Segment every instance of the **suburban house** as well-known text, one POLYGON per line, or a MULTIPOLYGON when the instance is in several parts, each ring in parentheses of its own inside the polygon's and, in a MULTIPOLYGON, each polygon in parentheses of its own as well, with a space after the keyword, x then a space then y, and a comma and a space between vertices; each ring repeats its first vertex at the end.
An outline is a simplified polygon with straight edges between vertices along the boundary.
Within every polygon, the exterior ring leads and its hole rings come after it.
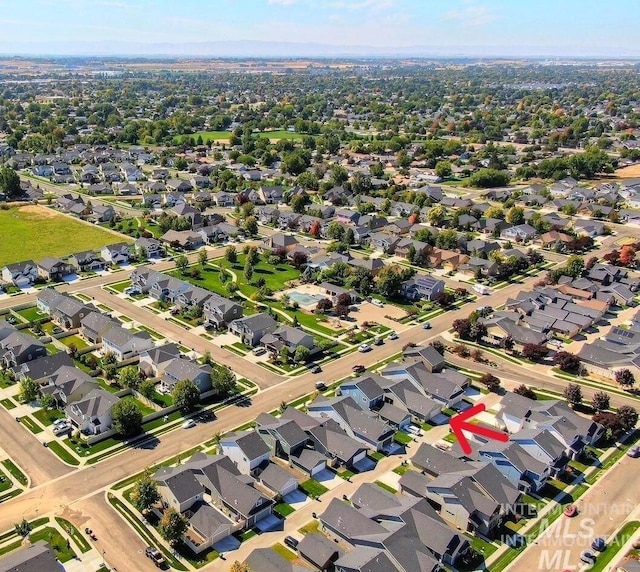
POLYGON ((154 338, 146 331, 134 332, 119 326, 113 326, 106 330, 102 335, 102 350, 103 354, 111 353, 115 355, 117 361, 123 361, 139 355, 143 351, 147 350, 154 347, 154 338))
MULTIPOLYGON (((425 499, 397 496, 374 485, 364 484, 352 495, 350 504, 334 498, 323 513, 318 516, 322 532, 345 542, 354 549, 345 556, 355 560, 356 554, 364 550, 363 558, 369 550, 374 549, 386 556, 390 562, 399 563, 378 570, 416 570, 434 572, 441 570, 439 562, 454 566, 472 554, 470 540, 447 526, 425 499)), ((342 558, 335 563, 339 571, 342 566, 342 558)))
POLYGON ((419 274, 414 277, 402 283, 401 287, 401 291, 404 297, 410 300, 422 300, 420 299, 432 300, 440 293, 444 292, 445 286, 444 281, 428 275, 419 274))
POLYGON ((35 381, 39 381, 52 375, 62 366, 73 366, 73 359, 65 352, 60 352, 50 355, 46 355, 22 364, 13 370, 17 380, 20 381, 28 377, 35 381))
POLYGON ((323 535, 318 533, 312 533, 306 534, 297 546, 298 553, 302 559, 308 562, 317 569, 324 571, 329 570, 333 568, 333 563, 345 552, 323 535))
POLYGON ((64 572, 65 568, 57 559, 56 555, 49 543, 44 540, 40 540, 26 545, 0 558, 0 569, 8 571, 41 572, 64 572))
POLYGON ((346 434, 358 440, 367 446, 379 451, 389 448, 393 440, 395 430, 389 425, 380 420, 373 412, 362 410, 350 396, 340 396, 328 399, 321 395, 309 405, 307 410, 309 415, 323 421, 327 419, 332 419, 344 430, 346 434))
POLYGON ((5 368, 14 368, 24 363, 47 355, 47 351, 44 344, 34 337, 15 330, 13 330, 5 336, 0 339, 0 359, 5 368))
POLYGON ((298 477, 294 476, 292 472, 275 463, 269 463, 267 467, 261 472, 258 478, 261 485, 270 491, 274 497, 278 496, 283 497, 297 490, 300 482, 298 477))
POLYGON ((130 245, 126 243, 116 243, 118 244, 108 245, 101 249, 100 254, 105 261, 111 264, 119 265, 128 263, 132 253, 130 245))
POLYGON ((269 447, 256 431, 252 430, 248 430, 237 433, 230 433, 225 435, 220 442, 220 452, 232 460, 241 473, 254 476, 266 468, 270 461, 271 451, 269 447))
POLYGON ((82 318, 80 324, 83 337, 93 344, 97 344, 102 343, 102 337, 105 332, 111 328, 120 326, 120 322, 108 315, 95 311, 82 318))
POLYGON ((318 286, 322 291, 330 297, 334 305, 336 305, 341 295, 347 295, 349 300, 349 304, 352 304, 356 302, 358 298, 358 293, 354 290, 349 290, 337 285, 335 285, 329 282, 323 282, 318 286))
POLYGON ((79 328, 81 324, 81 320, 92 312, 96 311, 95 307, 88 305, 73 297, 65 293, 60 293, 52 288, 45 288, 37 295, 37 306, 39 310, 48 313, 51 317, 53 322, 59 326, 66 329, 72 329, 79 328))
POLYGON ((211 378, 211 367, 207 364, 199 364, 194 361, 180 357, 176 357, 167 363, 161 376, 161 389, 168 393, 172 392, 177 382, 187 379, 191 381, 197 386, 201 393, 208 391, 212 389, 211 378))
POLYGON ((327 418, 327 420, 322 422, 318 419, 318 425, 307 430, 308 436, 314 450, 324 455, 329 460, 329 464, 334 467, 343 466, 349 468, 355 466, 366 457, 368 448, 360 441, 349 435, 341 428, 339 424, 332 419, 327 418))
POLYGON ((238 335, 241 339, 243 344, 254 347, 258 345, 263 337, 267 334, 276 330, 278 323, 269 314, 263 313, 259 313, 250 316, 246 316, 229 322, 229 331, 238 335))
POLYGON ((38 277, 38 269, 36 265, 32 260, 20 262, 6 265, 2 269, 2 278, 6 283, 11 283, 20 288, 30 287, 38 277))
POLYGON ((431 399, 439 403, 445 408, 451 408, 457 406, 465 396, 465 390, 470 384, 470 379, 452 369, 445 369, 437 373, 431 373, 422 361, 406 361, 399 364, 390 364, 380 373, 383 377, 393 380, 407 379, 421 392, 431 399))
POLYGON ((146 258, 159 258, 165 256, 165 250, 161 242, 154 238, 149 238, 141 237, 136 240, 134 244, 135 251, 139 255, 146 253, 146 258))
POLYGON ((57 370, 50 374, 41 388, 42 393, 52 395, 59 405, 64 406, 85 399, 91 392, 100 388, 99 383, 93 378, 83 371, 71 364, 72 365, 62 365, 57 370))
POLYGON ((91 391, 83 398, 70 404, 65 407, 65 412, 73 425, 85 435, 96 435, 112 430, 112 423, 111 410, 119 398, 114 395, 100 388, 91 391))
POLYGON ((106 264, 99 254, 92 251, 85 251, 73 254, 69 258, 69 263, 82 272, 86 272, 103 270, 106 264))
POLYGON ((516 225, 505 229, 500 233, 500 237, 507 240, 511 240, 517 242, 525 242, 534 239, 538 234, 536 229, 532 226, 526 223, 524 224, 516 225))
POLYGON ((257 433, 260 437, 267 445, 273 455, 286 460, 293 456, 298 456, 305 447, 308 439, 307 435, 294 420, 290 419, 278 418, 266 413, 262 413, 256 418, 257 428, 257 433))
POLYGON ((241 305, 233 301, 211 292, 203 304, 203 315, 205 327, 212 327, 216 329, 220 329, 243 315, 243 309, 241 305))
POLYGON ((337 394, 350 397, 354 401, 357 406, 366 411, 380 407, 384 401, 384 392, 380 382, 386 386, 385 380, 374 374, 367 374, 355 378, 346 380, 340 386, 337 394))
POLYGON ((160 241, 161 241, 172 246, 187 250, 194 250, 199 248, 204 245, 204 239, 202 235, 197 232, 190 230, 177 231, 170 229, 160 237, 160 241))
POLYGON ((312 352, 315 349, 313 337, 302 329, 286 325, 281 325, 271 332, 267 333, 260 339, 260 343, 269 351, 275 354, 279 353, 284 346, 293 352, 300 346, 305 347, 312 352))
POLYGON ((169 343, 155 347, 140 353, 139 362, 138 366, 140 371, 150 378, 162 376, 168 364, 174 359, 179 358, 181 354, 178 345, 174 343, 169 343))
POLYGON ((67 276, 75 273, 76 269, 71 263, 63 261, 57 258, 50 257, 46 257, 37 263, 38 275, 46 280, 57 282, 62 281, 67 276))
POLYGON ((406 348, 403 352, 403 359, 408 361, 415 360, 421 361, 429 372, 434 373, 442 371, 446 363, 443 355, 438 352, 434 347, 428 345, 426 346, 415 346, 406 348))

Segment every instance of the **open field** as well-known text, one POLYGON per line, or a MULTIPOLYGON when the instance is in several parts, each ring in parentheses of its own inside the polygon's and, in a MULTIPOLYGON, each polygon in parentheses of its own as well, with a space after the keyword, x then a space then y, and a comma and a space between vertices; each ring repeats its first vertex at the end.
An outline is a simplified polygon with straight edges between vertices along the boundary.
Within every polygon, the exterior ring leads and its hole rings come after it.
POLYGON ((633 178, 640 177, 640 164, 637 164, 624 167, 616 170, 614 173, 616 177, 625 178, 633 178))
MULTIPOLYGON (((197 140, 201 136, 205 144, 209 141, 227 141, 231 138, 232 131, 201 131, 192 134, 176 137, 178 140, 192 137, 197 140)), ((303 138, 304 134, 281 130, 273 130, 275 131, 254 132, 254 136, 259 137, 267 137, 271 140, 275 140, 276 141, 281 139, 294 140, 299 140, 303 138)))
POLYGON ((41 206, 29 205, 0 211, 0 231, 2 246, 0 250, 0 267, 10 263, 31 259, 36 261, 46 256, 62 256, 85 250, 95 249, 124 240, 104 229, 88 225, 41 206))

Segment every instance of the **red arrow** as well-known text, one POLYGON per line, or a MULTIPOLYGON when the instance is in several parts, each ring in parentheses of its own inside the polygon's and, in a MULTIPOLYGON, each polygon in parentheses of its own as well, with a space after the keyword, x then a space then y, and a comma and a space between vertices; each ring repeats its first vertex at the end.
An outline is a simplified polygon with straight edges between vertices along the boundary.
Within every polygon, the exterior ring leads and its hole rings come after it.
POLYGON ((466 422, 472 417, 486 410, 485 404, 480 403, 455 416, 450 419, 450 426, 459 442, 464 453, 467 454, 471 453, 472 448, 462 430, 467 431, 471 433, 481 435, 490 439, 506 442, 509 440, 509 435, 503 432, 466 422))

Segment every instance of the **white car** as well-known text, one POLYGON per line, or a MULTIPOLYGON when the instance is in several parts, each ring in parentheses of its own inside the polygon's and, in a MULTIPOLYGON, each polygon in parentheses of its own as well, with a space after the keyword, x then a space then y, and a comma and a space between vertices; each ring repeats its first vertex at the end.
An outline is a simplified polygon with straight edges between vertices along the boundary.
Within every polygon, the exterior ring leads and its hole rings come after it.
POLYGON ((365 353, 372 350, 371 346, 368 344, 362 344, 361 346, 360 344, 358 351, 362 353, 365 353))
POLYGON ((388 337, 390 340, 394 340, 398 339, 399 336, 398 335, 395 331, 391 331, 388 337))
POLYGON ((196 424, 194 420, 193 419, 189 419, 185 421, 184 421, 182 425, 182 428, 186 429, 194 427, 196 424))
POLYGON ((374 305, 378 307, 384 307, 384 303, 381 301, 377 299, 372 299, 371 302, 374 305))
POLYGON ((261 346, 254 349, 252 352, 255 356, 259 356, 263 355, 268 352, 267 351, 266 348, 265 348, 261 346))

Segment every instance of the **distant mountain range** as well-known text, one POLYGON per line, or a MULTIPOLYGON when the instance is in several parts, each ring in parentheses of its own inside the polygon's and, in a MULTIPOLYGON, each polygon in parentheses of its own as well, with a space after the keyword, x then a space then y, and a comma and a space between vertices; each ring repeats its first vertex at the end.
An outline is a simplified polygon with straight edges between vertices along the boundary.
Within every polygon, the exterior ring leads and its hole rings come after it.
POLYGON ((246 40, 172 43, 147 43, 102 41, 92 42, 32 42, 8 43, 0 40, 0 54, 10 55, 71 56, 121 56, 176 57, 267 58, 374 58, 429 57, 436 58, 467 57, 535 57, 594 58, 640 58, 640 50, 621 47, 604 48, 596 46, 588 48, 581 47, 537 46, 426 46, 388 47, 353 45, 336 45, 330 44, 257 41, 246 40))

